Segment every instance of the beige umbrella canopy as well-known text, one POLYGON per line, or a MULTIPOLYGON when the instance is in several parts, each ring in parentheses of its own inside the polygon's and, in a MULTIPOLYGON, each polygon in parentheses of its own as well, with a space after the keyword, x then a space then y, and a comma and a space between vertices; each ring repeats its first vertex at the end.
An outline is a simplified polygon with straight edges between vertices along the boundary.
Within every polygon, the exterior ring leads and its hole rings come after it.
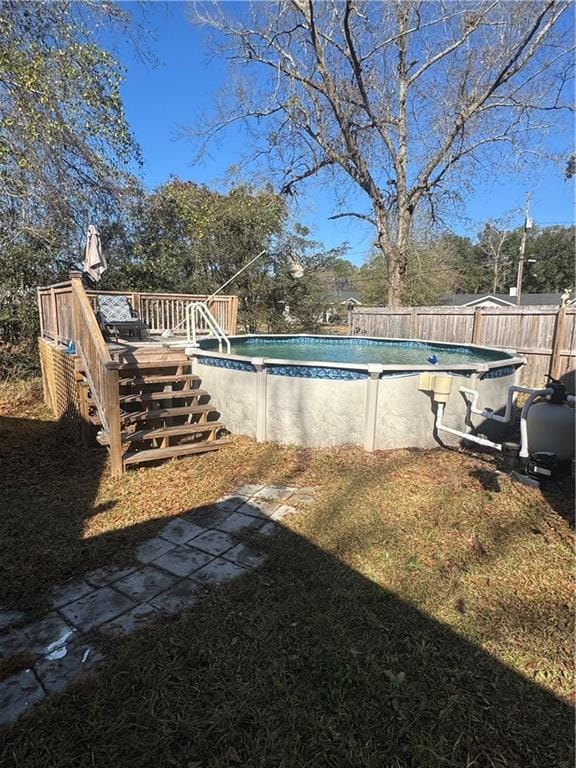
POLYGON ((87 238, 83 266, 83 270, 93 281, 99 281, 103 272, 107 267, 107 263, 102 251, 99 233, 94 225, 88 225, 87 238))

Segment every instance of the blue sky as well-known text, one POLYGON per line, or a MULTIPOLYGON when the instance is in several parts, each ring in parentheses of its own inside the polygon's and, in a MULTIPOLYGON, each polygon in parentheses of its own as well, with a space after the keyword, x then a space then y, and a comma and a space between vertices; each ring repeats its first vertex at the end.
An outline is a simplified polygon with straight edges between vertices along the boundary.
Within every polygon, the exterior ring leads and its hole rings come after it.
MULTIPOLYGON (((231 130, 202 164, 193 165, 193 146, 184 138, 178 138, 179 128, 194 123, 199 113, 209 111, 216 93, 226 74, 218 61, 210 60, 200 32, 187 21, 185 2, 147 4, 147 21, 154 29, 156 39, 150 44, 158 63, 150 64, 137 57, 131 48, 121 44, 116 53, 127 71, 122 91, 127 117, 144 155, 143 180, 148 189, 157 186, 173 175, 214 186, 222 184, 228 168, 240 160, 244 146, 242 134, 231 130)), ((452 223, 453 229, 463 234, 473 234, 476 223, 522 207, 526 190, 532 193, 531 215, 539 225, 573 222, 573 186, 563 179, 563 168, 559 168, 532 180, 501 179, 481 185, 467 203, 464 215, 452 223)), ((294 215, 296 219, 310 228, 313 237, 331 248, 347 241, 350 245, 348 256, 354 263, 361 264, 369 251, 373 233, 370 226, 355 220, 330 221, 328 217, 334 212, 331 190, 314 185, 300 196, 294 215)), ((520 212, 516 223, 523 221, 520 212)))

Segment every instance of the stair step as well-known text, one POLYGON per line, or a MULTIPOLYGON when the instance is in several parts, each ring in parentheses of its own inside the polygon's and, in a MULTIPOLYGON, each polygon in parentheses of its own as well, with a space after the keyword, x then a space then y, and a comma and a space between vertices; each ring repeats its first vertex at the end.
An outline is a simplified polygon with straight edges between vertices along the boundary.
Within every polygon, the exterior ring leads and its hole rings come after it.
POLYGON ((121 360, 120 371, 149 369, 164 368, 173 368, 191 364, 189 358, 186 357, 181 359, 180 358, 167 360, 163 359, 153 360, 154 359, 131 360, 121 360))
MULTIPOLYGON (((224 424, 219 421, 210 421, 201 423, 174 425, 174 426, 145 429, 141 429, 131 433, 124 431, 121 435, 121 443, 137 442, 145 440, 160 439, 167 437, 194 434, 222 429, 224 428, 224 424)), ((100 445, 109 445, 109 436, 105 434, 97 436, 97 440, 100 445)))
POLYGON ((145 429, 139 430, 133 433, 122 433, 122 442, 134 442, 142 440, 160 439, 160 438, 183 435, 199 433, 216 430, 224 428, 223 423, 218 421, 213 421, 196 424, 185 424, 167 427, 152 429, 145 429))
POLYGON ((147 402, 164 400, 196 398, 209 395, 207 390, 199 389, 177 390, 158 392, 153 392, 135 393, 124 395, 120 395, 119 399, 121 404, 136 402, 147 402))
POLYGON ((119 380, 119 386, 139 385, 164 384, 193 381, 199 381, 200 377, 193 374, 187 374, 177 375, 168 374, 166 375, 148 375, 140 376, 136 375, 129 378, 123 378, 119 380))
POLYGON ((123 426, 143 421, 183 416, 217 412, 217 409, 213 406, 206 404, 207 405, 190 406, 170 408, 155 409, 121 414, 121 422, 123 426))
POLYGON ((124 466, 128 466, 149 461, 153 461, 209 451, 216 450, 233 442, 229 439, 225 438, 213 440, 164 448, 149 449, 125 454, 123 458, 124 466))

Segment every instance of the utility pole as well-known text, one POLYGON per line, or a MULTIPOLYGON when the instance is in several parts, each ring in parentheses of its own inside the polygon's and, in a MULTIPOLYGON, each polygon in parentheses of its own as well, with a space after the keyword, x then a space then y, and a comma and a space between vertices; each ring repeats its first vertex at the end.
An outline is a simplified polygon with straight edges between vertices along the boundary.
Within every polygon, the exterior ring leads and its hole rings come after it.
POLYGON ((529 193, 527 193, 525 201, 524 218, 524 223, 521 241, 519 249, 519 255, 516 290, 516 303, 519 307, 521 303, 522 287, 523 273, 524 269, 525 251, 527 235, 528 230, 532 228, 532 221, 529 216, 529 207, 531 198, 529 193))

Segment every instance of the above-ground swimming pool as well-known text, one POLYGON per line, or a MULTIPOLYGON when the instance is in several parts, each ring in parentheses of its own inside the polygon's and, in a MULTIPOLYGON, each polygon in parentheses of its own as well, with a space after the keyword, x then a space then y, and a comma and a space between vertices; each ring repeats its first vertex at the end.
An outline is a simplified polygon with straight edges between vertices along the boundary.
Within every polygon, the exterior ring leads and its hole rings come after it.
POLYGON ((434 430, 434 408, 430 394, 419 389, 419 377, 423 372, 448 373, 454 377, 452 391, 445 410, 445 424, 466 431, 480 423, 475 416, 470 418, 465 397, 458 392, 458 385, 480 390, 480 405, 497 410, 505 406, 508 386, 516 382, 516 371, 526 361, 511 351, 465 345, 412 340, 304 335, 231 336, 231 352, 219 351, 218 341, 212 338, 202 340, 199 347, 186 349, 193 361, 193 369, 202 379, 226 425, 233 433, 253 436, 262 441, 268 440, 311 447, 323 447, 349 444, 362 446, 368 450, 413 447, 427 448, 440 444, 434 430))
MULTIPOLYGON (((303 361, 328 362, 353 364, 357 363, 364 364, 412 365, 419 366, 430 364, 430 358, 434 356, 437 364, 463 364, 493 362, 509 359, 509 354, 498 350, 418 341, 376 339, 360 337, 311 336, 260 336, 236 337, 231 339, 231 354, 238 356, 259 357, 303 361)), ((218 349, 218 342, 214 340, 201 342, 201 347, 205 349, 218 349)))

